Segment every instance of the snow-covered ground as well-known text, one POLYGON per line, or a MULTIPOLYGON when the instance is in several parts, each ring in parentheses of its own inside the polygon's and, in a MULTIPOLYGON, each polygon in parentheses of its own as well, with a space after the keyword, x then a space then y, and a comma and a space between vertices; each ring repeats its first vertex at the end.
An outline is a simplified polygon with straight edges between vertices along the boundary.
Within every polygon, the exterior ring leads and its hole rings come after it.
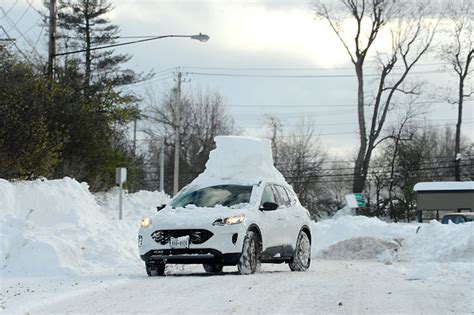
POLYGON ((90 193, 86 184, 67 178, 61 180, 22 182, 13 183, 0 179, 0 313, 44 313, 59 312, 92 313, 132 312, 173 313, 372 313, 474 313, 474 223, 459 225, 386 223, 375 218, 342 216, 313 224, 313 262, 309 271, 304 273, 291 273, 287 265, 263 265, 260 273, 248 276, 236 275, 236 267, 226 267, 223 273, 216 275, 205 274, 200 266, 170 266, 167 277, 150 278, 145 275, 143 263, 138 256, 136 241, 138 223, 142 216, 153 213, 157 205, 167 202, 168 197, 158 192, 141 192, 126 195, 124 203, 124 220, 118 221, 118 194, 116 190, 95 195, 90 193))
POLYGON ((473 311, 472 270, 466 264, 438 263, 431 267, 429 277, 412 281, 412 273, 420 267, 412 263, 400 263, 389 265, 368 261, 316 261, 306 273, 291 273, 286 265, 264 265, 262 272, 249 276, 235 275, 235 268, 225 268, 224 273, 210 276, 203 273, 201 266, 188 266, 170 276, 162 278, 148 277, 141 271, 131 270, 121 275, 76 277, 62 277, 6 280, 2 285, 3 312, 33 313, 119 313, 192 314, 211 313, 228 314, 232 313, 247 314, 265 313, 292 314, 296 313, 327 314, 331 313, 402 314, 426 314, 469 313, 473 311))

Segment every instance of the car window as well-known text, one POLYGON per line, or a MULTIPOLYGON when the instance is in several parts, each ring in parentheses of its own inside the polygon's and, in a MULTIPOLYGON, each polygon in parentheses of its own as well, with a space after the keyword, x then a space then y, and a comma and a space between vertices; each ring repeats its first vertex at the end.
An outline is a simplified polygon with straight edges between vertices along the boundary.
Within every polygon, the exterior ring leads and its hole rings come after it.
POLYGON ((215 186, 203 188, 178 195, 171 204, 172 208, 183 207, 190 205, 194 205, 198 207, 214 207, 218 205, 226 206, 230 207, 238 204, 249 203, 252 190, 252 186, 228 185, 218 185, 220 186, 215 186))
POLYGON ((277 202, 274 195, 273 191, 270 185, 267 185, 264 190, 262 196, 261 205, 266 202, 277 202))
POLYGON ((278 185, 274 185, 277 195, 277 197, 279 200, 279 204, 285 206, 290 206, 291 203, 287 193, 285 189, 282 186, 278 185))
POLYGON ((290 205, 292 205, 296 203, 297 199, 297 198, 294 193, 290 190, 284 187, 285 191, 286 191, 290 201, 290 205))

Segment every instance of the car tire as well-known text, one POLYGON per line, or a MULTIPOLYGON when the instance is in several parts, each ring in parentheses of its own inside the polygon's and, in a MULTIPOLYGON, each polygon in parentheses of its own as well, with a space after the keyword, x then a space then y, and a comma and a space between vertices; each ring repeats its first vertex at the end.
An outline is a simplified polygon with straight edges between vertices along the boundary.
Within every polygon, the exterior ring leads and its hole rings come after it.
POLYGON ((203 264, 203 266, 204 270, 208 273, 217 273, 222 272, 223 268, 223 265, 221 264, 203 264))
POLYGON ((167 266, 163 263, 153 264, 147 263, 145 264, 146 268, 146 271, 148 276, 163 276, 165 271, 165 266, 167 266))
POLYGON ((293 259, 289 264, 291 271, 305 271, 309 268, 311 260, 311 243, 309 238, 307 234, 303 231, 301 231, 298 236, 297 244, 296 247, 293 259))
POLYGON ((259 264, 260 250, 260 243, 258 238, 253 231, 248 231, 244 239, 242 253, 238 261, 237 265, 239 273, 245 275, 251 274, 255 273, 259 264))

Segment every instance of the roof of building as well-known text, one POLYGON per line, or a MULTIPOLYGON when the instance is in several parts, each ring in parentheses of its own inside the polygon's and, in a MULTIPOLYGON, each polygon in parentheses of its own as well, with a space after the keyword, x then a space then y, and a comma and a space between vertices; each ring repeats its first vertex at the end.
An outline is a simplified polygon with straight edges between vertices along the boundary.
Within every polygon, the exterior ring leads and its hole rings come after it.
POLYGON ((474 190, 474 181, 466 181, 464 182, 425 182, 417 183, 414 187, 414 191, 446 191, 469 190, 474 190))

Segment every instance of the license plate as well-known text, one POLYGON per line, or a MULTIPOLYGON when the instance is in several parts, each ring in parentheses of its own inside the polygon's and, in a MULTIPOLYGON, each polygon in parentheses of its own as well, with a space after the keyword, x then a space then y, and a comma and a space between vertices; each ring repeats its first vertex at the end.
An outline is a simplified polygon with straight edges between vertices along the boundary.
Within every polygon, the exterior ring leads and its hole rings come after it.
POLYGON ((184 236, 176 238, 171 237, 170 240, 170 247, 173 248, 189 248, 189 236, 184 236))

